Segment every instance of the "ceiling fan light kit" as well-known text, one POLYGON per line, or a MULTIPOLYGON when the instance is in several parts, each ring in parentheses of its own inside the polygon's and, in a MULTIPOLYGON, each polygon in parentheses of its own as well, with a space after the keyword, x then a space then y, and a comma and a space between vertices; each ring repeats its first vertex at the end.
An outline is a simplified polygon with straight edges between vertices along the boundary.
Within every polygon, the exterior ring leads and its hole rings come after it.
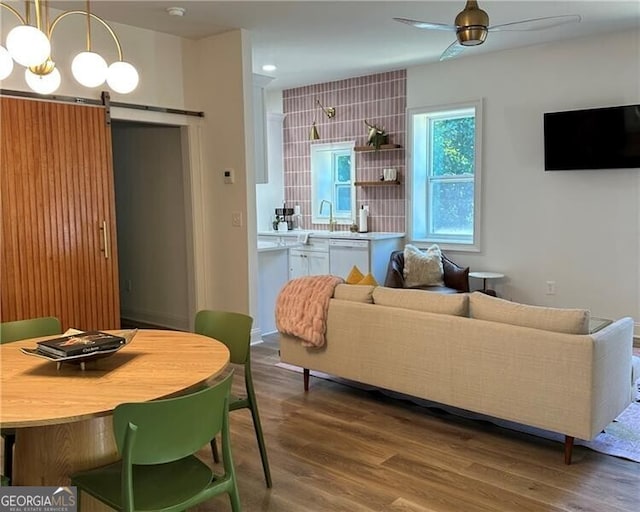
POLYGON ((491 26, 488 14, 478 6, 477 0, 467 0, 464 8, 456 17, 453 25, 415 20, 404 18, 394 18, 394 20, 407 24, 419 29, 452 31, 456 33, 456 40, 440 55, 440 60, 452 58, 460 54, 467 47, 480 45, 484 43, 489 32, 498 31, 526 31, 547 29, 566 24, 580 22, 582 18, 578 15, 563 15, 523 20, 491 26))

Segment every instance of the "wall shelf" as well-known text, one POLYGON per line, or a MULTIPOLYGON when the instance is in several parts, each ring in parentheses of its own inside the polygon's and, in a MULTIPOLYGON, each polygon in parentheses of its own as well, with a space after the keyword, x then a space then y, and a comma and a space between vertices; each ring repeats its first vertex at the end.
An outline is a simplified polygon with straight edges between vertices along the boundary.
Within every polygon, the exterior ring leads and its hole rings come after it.
POLYGON ((386 181, 381 180, 377 181, 357 181, 353 184, 356 186, 384 186, 401 185, 400 181, 396 180, 392 181, 386 181))
POLYGON ((367 152, 386 151, 393 150, 402 149, 402 146, 398 144, 384 144, 378 149, 372 146, 356 146, 353 151, 360 152, 367 152))

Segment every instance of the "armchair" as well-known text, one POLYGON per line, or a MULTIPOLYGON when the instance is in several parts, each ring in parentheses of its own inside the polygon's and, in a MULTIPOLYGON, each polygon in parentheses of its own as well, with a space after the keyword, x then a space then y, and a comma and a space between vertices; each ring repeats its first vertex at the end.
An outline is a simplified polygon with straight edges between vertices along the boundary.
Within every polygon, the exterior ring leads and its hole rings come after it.
MULTIPOLYGON (((446 257, 443 252, 442 257, 444 276, 444 286, 430 286, 420 287, 420 289, 442 293, 452 293, 469 292, 469 283, 468 279, 469 267, 461 267, 446 257)), ((394 288, 404 288, 404 252, 401 250, 391 252, 391 254, 386 276, 384 286, 394 288)))

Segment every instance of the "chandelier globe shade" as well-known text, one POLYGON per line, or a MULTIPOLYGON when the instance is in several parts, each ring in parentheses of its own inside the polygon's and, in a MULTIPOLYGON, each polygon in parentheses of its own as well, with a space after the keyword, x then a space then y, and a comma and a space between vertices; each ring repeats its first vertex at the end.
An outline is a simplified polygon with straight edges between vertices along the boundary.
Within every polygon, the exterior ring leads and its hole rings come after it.
POLYGON ((49 39, 42 31, 35 27, 30 25, 20 25, 15 27, 8 33, 6 43, 8 52, 17 63, 26 67, 38 65, 46 60, 49 56, 51 52, 51 47, 49 39))
POLYGON ((49 73, 45 75, 40 75, 33 72, 28 68, 25 71, 25 80, 27 84, 34 92, 45 95, 50 94, 56 91, 60 85, 61 81, 61 76, 59 71, 55 68, 49 73))
POLYGON ((12 73, 14 64, 13 65, 13 60, 11 56, 6 48, 0 45, 0 80, 3 80, 8 77, 12 73))
POLYGON ((69 18, 83 17, 86 23, 86 49, 77 54, 71 63, 71 71, 74 78, 78 83, 88 88, 101 87, 105 82, 117 93, 126 94, 132 91, 138 86, 139 80, 138 72, 132 64, 124 60, 122 46, 113 28, 104 20, 90 11, 90 0, 86 0, 86 10, 78 9, 63 11, 54 18, 49 16, 49 0, 28 0, 24 2, 26 11, 24 15, 12 6, 12 2, 0 0, 0 11, 5 9, 17 19, 18 23, 8 32, 4 46, 0 46, 0 81, 10 76, 16 63, 27 68, 25 72, 25 80, 30 88, 37 93, 42 94, 56 90, 61 81, 61 74, 51 58, 59 58, 63 51, 59 48, 56 54, 56 34, 60 29, 60 22, 69 18), (92 30, 94 26, 107 31, 116 47, 117 55, 110 67, 104 58, 92 49, 92 30))
POLYGON ((127 94, 135 90, 139 82, 139 76, 137 71, 134 66, 127 62, 121 61, 117 61, 110 65, 107 72, 107 83, 111 89, 118 93, 127 94))
POLYGON ((108 66, 104 58, 95 52, 86 51, 80 53, 73 59, 71 67, 74 78, 82 85, 86 87, 93 88, 100 86, 106 81, 108 66))

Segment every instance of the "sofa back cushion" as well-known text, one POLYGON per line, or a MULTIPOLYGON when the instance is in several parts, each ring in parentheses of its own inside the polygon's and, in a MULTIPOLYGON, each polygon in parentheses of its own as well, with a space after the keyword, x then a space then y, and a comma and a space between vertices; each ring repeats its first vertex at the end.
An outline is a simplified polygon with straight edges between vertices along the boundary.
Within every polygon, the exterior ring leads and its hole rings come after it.
POLYGON ((490 296, 480 292, 475 292, 469 295, 469 316, 472 318, 556 332, 571 334, 589 334, 590 311, 581 309, 565 309, 527 305, 522 304, 490 296))
POLYGON ((372 285, 342 284, 338 284, 335 289, 333 298, 343 300, 372 304, 373 302, 372 294, 376 286, 372 285))
POLYGON ((459 316, 468 316, 468 294, 444 294, 422 290, 410 289, 401 289, 382 287, 378 287, 373 290, 373 302, 376 304, 386 306, 432 313, 445 314, 459 316))

